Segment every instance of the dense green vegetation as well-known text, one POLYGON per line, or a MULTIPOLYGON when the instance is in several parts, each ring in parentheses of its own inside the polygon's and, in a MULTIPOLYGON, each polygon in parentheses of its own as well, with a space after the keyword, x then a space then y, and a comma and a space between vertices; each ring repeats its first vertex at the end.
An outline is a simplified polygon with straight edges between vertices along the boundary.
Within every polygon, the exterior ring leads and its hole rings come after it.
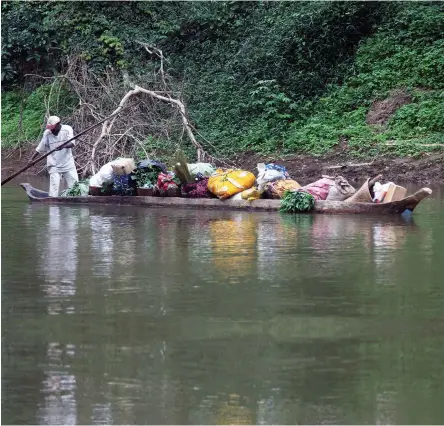
POLYGON ((45 83, 29 93, 23 90, 13 90, 2 93, 2 123, 1 130, 2 146, 12 146, 22 141, 34 141, 43 133, 44 127, 44 117, 46 110, 46 105, 48 105, 49 110, 62 116, 67 116, 73 111, 75 103, 73 97, 67 88, 60 85, 51 86, 45 83))
MULTIPOLYGON (((266 152, 304 152, 320 155, 339 145, 351 154, 374 155, 383 153, 414 154, 434 147, 419 146, 418 142, 425 144, 442 143, 444 131, 443 97, 444 53, 444 7, 439 2, 421 3, 399 2, 158 2, 45 2, 33 3, 9 1, 2 3, 2 135, 2 146, 35 139, 41 130, 48 88, 43 86, 29 93, 24 75, 32 73, 50 76, 63 71, 65 55, 80 54, 97 73, 110 69, 119 70, 140 79, 159 64, 136 43, 142 41, 158 46, 168 58, 168 72, 179 81, 184 80, 184 93, 192 122, 219 152, 230 153, 250 150, 266 152), (409 99, 379 125, 368 124, 368 113, 374 101, 388 98, 396 88, 409 99), (386 146, 389 140, 396 146, 386 146)), ((147 144, 162 145, 161 136, 147 138, 147 144)), ((69 112, 69 96, 63 96, 63 108, 69 112)))

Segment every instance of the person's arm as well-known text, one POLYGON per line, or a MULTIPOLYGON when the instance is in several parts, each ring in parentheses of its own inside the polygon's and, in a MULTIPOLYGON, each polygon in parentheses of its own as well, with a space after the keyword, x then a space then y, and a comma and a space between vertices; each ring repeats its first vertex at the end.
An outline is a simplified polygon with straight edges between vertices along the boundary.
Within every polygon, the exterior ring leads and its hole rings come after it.
POLYGON ((62 147, 58 147, 57 150, 61 150, 67 148, 71 148, 75 146, 75 144, 71 142, 67 144, 62 147))
MULTIPOLYGON (((58 150, 64 149, 67 148, 73 148, 75 145, 75 140, 74 140, 69 143, 65 145, 61 148, 58 148, 58 150)), ((73 130, 71 126, 67 126, 68 134, 68 140, 74 137, 73 130)))
POLYGON ((46 134, 45 132, 39 144, 36 148, 36 150, 31 157, 28 162, 28 164, 32 162, 39 154, 44 154, 47 150, 47 139, 46 134))

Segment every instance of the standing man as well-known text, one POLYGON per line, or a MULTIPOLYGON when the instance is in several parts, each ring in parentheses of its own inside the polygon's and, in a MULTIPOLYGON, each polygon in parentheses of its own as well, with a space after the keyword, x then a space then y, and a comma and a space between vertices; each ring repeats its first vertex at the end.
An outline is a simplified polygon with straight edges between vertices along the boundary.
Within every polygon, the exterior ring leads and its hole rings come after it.
MULTIPOLYGON (((74 159, 71 148, 75 146, 75 139, 62 148, 60 148, 47 157, 47 168, 50 175, 50 179, 49 196, 54 197, 58 197, 61 177, 65 179, 69 189, 78 180, 78 176, 75 165, 74 159)), ((47 122, 46 129, 41 140, 29 162, 33 161, 38 154, 44 154, 56 148, 74 136, 72 127, 68 125, 62 125, 58 116, 50 116, 47 122)))

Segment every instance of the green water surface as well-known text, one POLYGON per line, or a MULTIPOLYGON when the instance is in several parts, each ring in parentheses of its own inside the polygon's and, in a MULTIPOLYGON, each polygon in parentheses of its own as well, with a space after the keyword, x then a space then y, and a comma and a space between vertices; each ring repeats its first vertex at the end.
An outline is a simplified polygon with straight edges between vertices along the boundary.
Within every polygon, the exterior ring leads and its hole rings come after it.
POLYGON ((273 424, 442 424, 444 420, 444 188, 437 187, 410 217, 332 216, 315 215, 286 216, 275 213, 224 212, 116 206, 42 206, 29 204, 20 187, 2 187, 1 270, 2 290, 2 424, 273 424))

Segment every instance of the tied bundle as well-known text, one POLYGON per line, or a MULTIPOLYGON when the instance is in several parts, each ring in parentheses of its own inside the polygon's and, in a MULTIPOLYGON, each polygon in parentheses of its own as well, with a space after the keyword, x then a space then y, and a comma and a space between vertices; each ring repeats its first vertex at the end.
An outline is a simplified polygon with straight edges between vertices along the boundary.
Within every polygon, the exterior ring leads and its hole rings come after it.
POLYGON ((188 198, 210 198, 213 196, 208 189, 208 183, 209 177, 203 177, 197 182, 189 184, 182 185, 181 192, 182 190, 182 196, 188 198))
POLYGON ((128 175, 137 168, 136 167, 134 160, 131 158, 119 158, 110 163, 112 164, 111 165, 114 175, 120 176, 124 175, 128 175))
POLYGON ((282 199, 280 207, 280 211, 286 213, 292 213, 309 212, 314 209, 315 201, 314 197, 310 194, 306 192, 300 191, 286 191, 282 199))

